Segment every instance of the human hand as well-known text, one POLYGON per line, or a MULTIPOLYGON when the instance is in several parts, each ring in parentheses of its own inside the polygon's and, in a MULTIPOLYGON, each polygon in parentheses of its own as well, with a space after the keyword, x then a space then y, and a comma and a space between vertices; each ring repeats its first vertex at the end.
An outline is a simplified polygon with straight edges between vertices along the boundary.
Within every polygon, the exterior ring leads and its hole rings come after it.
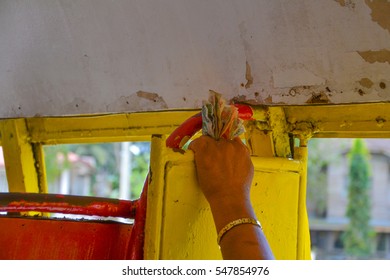
POLYGON ((215 140, 208 136, 201 136, 190 143, 189 148, 194 152, 198 181, 199 185, 210 204, 217 200, 225 202, 249 201, 250 189, 254 172, 254 168, 247 148, 238 137, 232 140, 223 139, 215 140))

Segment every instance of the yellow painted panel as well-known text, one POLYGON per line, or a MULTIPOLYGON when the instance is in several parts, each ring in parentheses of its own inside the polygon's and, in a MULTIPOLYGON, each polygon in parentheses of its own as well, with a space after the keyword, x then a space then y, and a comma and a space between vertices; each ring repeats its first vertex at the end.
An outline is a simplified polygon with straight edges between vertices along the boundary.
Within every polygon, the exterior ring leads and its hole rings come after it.
POLYGON ((255 167, 255 175, 252 188, 252 202, 254 206, 257 217, 261 222, 266 236, 274 253, 276 259, 297 259, 297 246, 298 210, 299 174, 294 172, 263 172, 255 167))
POLYGON ((196 175, 193 161, 186 162, 181 161, 169 162, 166 169, 166 181, 164 201, 163 224, 162 230, 161 259, 222 259, 221 254, 216 241, 217 237, 210 209, 207 202, 196 183, 196 175))
MULTIPOLYGON (((153 194, 148 201, 148 212, 146 234, 146 258, 159 259, 221 259, 221 255, 216 242, 217 235, 208 204, 197 185, 192 152, 189 151, 183 154, 166 149, 157 157, 151 156, 153 181, 149 187, 149 194, 153 194)), ((253 159, 255 167, 255 175, 252 190, 252 201, 256 212, 262 224, 266 235, 277 259, 297 259, 299 213, 298 212, 301 163, 297 161, 279 158, 257 158, 253 159)), ((162 145, 152 144, 152 150, 162 145)))
POLYGON ((273 142, 270 133, 262 131, 255 122, 248 122, 245 128, 246 130, 245 136, 246 144, 250 150, 252 155, 260 156, 265 157, 273 157, 275 154, 273 142))
MULTIPOLYGON (((197 186, 193 162, 169 162, 166 169, 166 186, 164 198, 165 208, 163 212, 164 217, 162 231, 161 257, 165 259, 220 259, 221 255, 216 242, 216 234, 210 210, 206 201, 197 186)), ((296 259, 297 253, 297 228, 298 218, 297 214, 298 200, 299 174, 292 172, 263 172, 256 168, 252 191, 252 201, 255 211, 263 226, 264 231, 277 259, 296 259)))
POLYGON ((36 163, 32 146, 30 142, 30 137, 25 123, 25 119, 10 119, 8 120, 3 120, 1 125, 2 145, 5 164, 8 184, 9 186, 9 191, 14 192, 40 192, 38 183, 38 179, 36 167, 36 163))

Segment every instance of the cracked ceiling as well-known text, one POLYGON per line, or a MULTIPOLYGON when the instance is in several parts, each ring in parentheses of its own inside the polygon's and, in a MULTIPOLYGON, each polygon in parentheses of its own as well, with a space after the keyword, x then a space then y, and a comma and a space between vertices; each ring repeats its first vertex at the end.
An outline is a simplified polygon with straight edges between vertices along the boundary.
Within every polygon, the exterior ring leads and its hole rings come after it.
POLYGON ((0 3, 0 118, 145 111, 199 108, 211 89, 222 94, 228 99, 258 105, 272 105, 337 104, 367 102, 390 101, 390 2, 377 0, 356 1, 350 0, 237 1, 217 0, 203 2, 174 0, 164 1, 98 1, 90 0, 73 2, 57 0, 46 2, 32 0, 28 2, 5 0, 0 3))

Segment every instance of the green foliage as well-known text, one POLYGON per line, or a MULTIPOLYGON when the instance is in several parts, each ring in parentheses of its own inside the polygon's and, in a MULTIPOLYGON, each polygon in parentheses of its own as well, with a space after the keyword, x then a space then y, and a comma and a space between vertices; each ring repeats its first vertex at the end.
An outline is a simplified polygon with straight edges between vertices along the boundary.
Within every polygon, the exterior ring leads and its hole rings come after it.
MULTIPOLYGON (((68 160, 68 154, 72 152, 80 156, 89 156, 95 159, 95 163, 94 171, 91 175, 91 186, 89 186, 92 195, 95 195, 94 191, 98 176, 103 177, 105 181, 109 183, 111 190, 110 197, 117 197, 119 192, 120 162, 120 154, 121 150, 120 143, 97 143, 93 144, 79 144, 65 145, 45 146, 45 157, 47 178, 49 183, 54 183, 59 177, 64 170, 71 168, 71 164, 68 160)), ((130 181, 131 185, 132 198, 136 198, 140 196, 149 168, 150 148, 149 143, 136 142, 132 143, 139 148, 140 153, 132 156, 131 166, 132 166, 130 181)))
POLYGON ((48 183, 53 183, 60 175, 62 171, 69 168, 70 164, 67 157, 69 150, 69 145, 54 145, 52 146, 45 146, 45 157, 46 175, 48 183))
POLYGON ((145 180, 149 170, 150 150, 149 144, 145 143, 139 143, 138 145, 140 148, 140 154, 136 156, 133 156, 132 167, 132 175, 130 179, 131 183, 131 195, 133 199, 139 197, 142 191, 145 180))
POLYGON ((346 215, 349 219, 349 224, 343 236, 344 247, 346 252, 353 258, 357 258, 369 256, 373 248, 373 241, 374 233, 370 226, 370 212, 371 206, 369 193, 370 187, 370 174, 369 155, 364 140, 360 139, 355 139, 349 154, 349 174, 348 197, 348 203, 346 215))
POLYGON ((314 138, 309 140, 308 145, 308 167, 307 190, 307 198, 308 202, 312 207, 315 212, 315 216, 321 218, 326 216, 327 202, 327 169, 330 164, 335 162, 341 157, 337 152, 336 146, 345 146, 347 142, 340 139, 318 139, 314 138))

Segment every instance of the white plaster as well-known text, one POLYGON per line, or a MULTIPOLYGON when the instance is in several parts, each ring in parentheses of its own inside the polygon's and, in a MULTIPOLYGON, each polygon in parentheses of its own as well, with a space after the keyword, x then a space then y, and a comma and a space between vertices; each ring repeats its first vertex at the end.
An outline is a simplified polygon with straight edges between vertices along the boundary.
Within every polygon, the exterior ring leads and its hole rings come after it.
POLYGON ((342 103, 387 99, 390 94, 390 86, 383 92, 373 93, 362 97, 355 92, 356 82, 366 76, 375 82, 388 78, 389 69, 387 63, 368 63, 358 55, 356 51, 390 49, 390 33, 371 20, 370 10, 363 1, 357 1, 354 7, 343 7, 334 1, 290 0, 212 0, 208 1, 174 0, 157 1, 97 0, 70 1, 66 0, 35 0, 23 1, 1 0, 0 8, 0 117, 12 117, 42 115, 59 115, 187 108, 198 108, 207 97, 210 88, 221 93, 228 99, 241 95, 254 102, 261 102, 271 96, 273 102, 283 102, 287 104, 301 104, 306 102, 308 95, 299 92, 294 96, 288 94, 289 88, 305 85, 316 85, 320 91, 325 86, 330 86, 333 93, 332 102, 342 103), (151 106, 150 102, 134 98, 139 91, 155 93, 160 97, 161 103, 151 106), (250 65, 253 84, 248 88, 240 86, 247 83, 245 78, 246 62, 250 65), (129 100, 133 102, 128 106, 124 104, 129 100))
POLYGON ((288 87, 289 88, 298 86, 302 86, 321 85, 325 84, 325 80, 317 76, 311 72, 306 69, 302 68, 296 69, 283 69, 275 71, 273 77, 275 87, 282 88, 288 87))

